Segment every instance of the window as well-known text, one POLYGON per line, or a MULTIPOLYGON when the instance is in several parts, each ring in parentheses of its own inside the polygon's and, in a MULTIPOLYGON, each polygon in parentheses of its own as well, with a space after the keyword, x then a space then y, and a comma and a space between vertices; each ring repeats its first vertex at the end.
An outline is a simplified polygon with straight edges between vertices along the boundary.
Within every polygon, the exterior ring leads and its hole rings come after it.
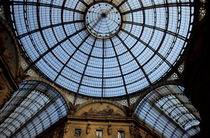
POLYGON ((96 138, 102 138, 103 136, 103 130, 96 130, 96 138))
POLYGON ((78 137, 81 136, 81 132, 82 133, 81 129, 75 129, 74 136, 78 137))
POLYGON ((118 138, 125 138, 125 132, 120 130, 119 132, 118 130, 118 138))

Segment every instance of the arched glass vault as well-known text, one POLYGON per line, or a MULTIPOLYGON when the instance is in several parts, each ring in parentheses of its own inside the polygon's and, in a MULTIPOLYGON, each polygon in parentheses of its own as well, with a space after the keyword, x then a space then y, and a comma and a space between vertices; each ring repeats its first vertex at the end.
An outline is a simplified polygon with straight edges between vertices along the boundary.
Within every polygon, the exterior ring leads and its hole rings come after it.
POLYGON ((155 130, 162 134, 163 137, 173 138, 190 137, 198 133, 200 130, 199 126, 200 122, 200 118, 199 114, 195 108, 192 105, 188 98, 184 95, 183 91, 183 87, 172 85, 168 85, 157 88, 145 96, 141 102, 138 105, 135 111, 135 115, 140 119, 147 124, 148 124, 155 130))
POLYGON ((54 89, 50 86, 44 83, 36 81, 29 81, 25 82, 21 82, 19 90, 14 93, 11 98, 0 111, 0 137, 3 138, 14 137, 21 138, 29 138, 37 136, 39 134, 67 115, 69 111, 66 103, 61 95, 54 89))
POLYGON ((70 91, 78 94, 96 97, 111 97, 127 95, 141 90, 155 83, 168 73, 175 64, 182 54, 186 46, 191 33, 194 16, 193 0, 102 0, 10 0, 10 12, 14 30, 19 43, 23 51, 28 58, 30 62, 28 69, 34 67, 50 80, 56 84, 70 91))

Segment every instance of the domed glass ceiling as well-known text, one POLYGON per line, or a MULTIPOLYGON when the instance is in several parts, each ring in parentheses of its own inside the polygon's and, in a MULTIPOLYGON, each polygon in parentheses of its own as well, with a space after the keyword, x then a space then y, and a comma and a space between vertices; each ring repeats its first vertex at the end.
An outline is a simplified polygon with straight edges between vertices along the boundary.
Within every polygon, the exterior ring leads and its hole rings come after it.
POLYGON ((158 81, 172 68, 183 52, 190 34, 192 28, 194 8, 193 7, 193 1, 189 0, 98 0, 15 0, 17 1, 10 0, 10 11, 14 29, 22 49, 31 62, 30 67, 35 66, 44 75, 53 82, 75 93, 89 96, 100 97, 110 97, 126 95, 139 91, 158 81))

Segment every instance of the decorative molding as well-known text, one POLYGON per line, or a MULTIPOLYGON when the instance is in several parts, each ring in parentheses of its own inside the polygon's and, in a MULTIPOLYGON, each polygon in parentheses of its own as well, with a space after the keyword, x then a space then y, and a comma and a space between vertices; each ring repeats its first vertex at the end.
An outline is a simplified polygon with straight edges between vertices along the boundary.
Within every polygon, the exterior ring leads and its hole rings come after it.
MULTIPOLYGON (((106 104, 111 106, 109 107, 113 107, 117 108, 123 112, 123 114, 125 114, 126 116, 127 112, 128 109, 127 109, 123 106, 119 104, 116 102, 111 101, 107 100, 90 100, 82 104, 77 106, 78 107, 74 107, 76 108, 75 112, 77 112, 83 109, 84 108, 88 108, 86 107, 91 106, 95 104, 106 104)), ((104 111, 100 112, 98 111, 100 115, 102 112, 102 115, 104 111)), ((87 110, 86 112, 88 112, 87 110)), ((95 110, 94 112, 96 112, 95 110)), ((111 113, 111 110, 110 111, 111 113)))
POLYGON ((92 108, 91 108, 86 112, 83 113, 82 116, 107 116, 118 117, 122 117, 122 114, 119 113, 113 109, 109 106, 108 105, 106 109, 98 110, 98 111, 92 108))

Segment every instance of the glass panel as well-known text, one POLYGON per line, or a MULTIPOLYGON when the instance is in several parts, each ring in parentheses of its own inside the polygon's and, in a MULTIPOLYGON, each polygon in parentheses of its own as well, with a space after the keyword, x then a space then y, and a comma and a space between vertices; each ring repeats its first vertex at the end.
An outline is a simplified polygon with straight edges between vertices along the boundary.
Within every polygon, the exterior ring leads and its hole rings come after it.
POLYGON ((44 0, 40 1, 30 0, 10 0, 11 21, 13 25, 15 33, 19 41, 21 47, 31 63, 31 65, 36 67, 43 75, 56 84, 75 93, 99 97, 115 97, 133 93, 141 90, 158 81, 166 75, 176 63, 182 54, 191 33, 194 15, 193 0, 152 0, 135 0, 117 1, 71 0, 44 0), (117 88, 126 89, 126 92, 117 92, 113 93, 117 88), (113 84, 115 77, 118 80, 119 84, 113 84), (88 92, 89 86, 94 92, 88 92))
POLYGON ((192 136, 199 132, 199 128, 198 126, 200 123, 200 118, 196 116, 195 116, 197 112, 195 108, 193 107, 189 101, 189 99, 185 96, 183 92, 184 88, 180 88, 180 86, 171 85, 167 85, 158 88, 152 91, 144 97, 142 101, 140 102, 135 111, 135 113, 138 117, 156 130, 164 136, 167 137, 181 137, 186 133, 187 135, 189 130, 191 129, 193 130, 197 133, 191 133, 188 137, 192 136))
POLYGON ((11 98, 0 111, 1 112, 0 117, 0 137, 34 137, 41 133, 59 120, 68 114, 68 109, 66 104, 64 100, 60 94, 54 89, 48 85, 44 83, 36 81, 28 81, 20 84, 19 90, 14 93, 11 98))

